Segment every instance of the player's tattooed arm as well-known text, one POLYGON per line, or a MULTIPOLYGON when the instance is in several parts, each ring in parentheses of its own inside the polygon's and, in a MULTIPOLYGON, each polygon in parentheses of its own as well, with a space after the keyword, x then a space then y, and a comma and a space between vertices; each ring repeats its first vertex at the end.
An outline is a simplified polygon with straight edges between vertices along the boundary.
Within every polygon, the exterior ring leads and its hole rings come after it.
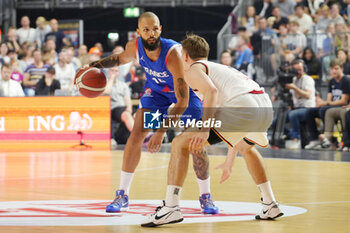
POLYGON ((120 59, 119 55, 114 55, 114 54, 112 55, 107 57, 90 63, 89 65, 90 67, 103 68, 109 68, 115 66, 119 66, 120 64, 120 59))
POLYGON ((204 148, 201 152, 192 153, 193 161, 193 167, 195 172, 198 179, 202 180, 206 180, 209 176, 209 160, 207 154, 207 153, 204 148))

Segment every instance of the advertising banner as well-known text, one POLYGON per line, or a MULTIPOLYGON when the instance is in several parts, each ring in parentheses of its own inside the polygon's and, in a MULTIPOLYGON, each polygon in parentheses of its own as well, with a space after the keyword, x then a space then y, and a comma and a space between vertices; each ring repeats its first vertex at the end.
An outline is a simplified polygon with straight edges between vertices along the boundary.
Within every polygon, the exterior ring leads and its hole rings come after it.
POLYGON ((0 151, 60 150, 91 149, 110 149, 110 96, 103 96, 98 98, 74 97, 23 97, 13 98, 4 97, 0 98, 0 151))

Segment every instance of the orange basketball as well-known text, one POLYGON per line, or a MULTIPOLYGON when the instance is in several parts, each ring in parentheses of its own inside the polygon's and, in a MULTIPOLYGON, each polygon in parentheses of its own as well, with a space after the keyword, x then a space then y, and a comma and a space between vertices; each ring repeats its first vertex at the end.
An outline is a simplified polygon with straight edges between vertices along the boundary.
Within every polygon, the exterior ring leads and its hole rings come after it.
POLYGON ((74 83, 75 83, 80 93, 84 96, 90 98, 94 98, 102 94, 105 89, 106 84, 107 82, 106 78, 104 74, 99 68, 91 67, 86 67, 88 68, 81 69, 78 71, 75 77, 74 83))

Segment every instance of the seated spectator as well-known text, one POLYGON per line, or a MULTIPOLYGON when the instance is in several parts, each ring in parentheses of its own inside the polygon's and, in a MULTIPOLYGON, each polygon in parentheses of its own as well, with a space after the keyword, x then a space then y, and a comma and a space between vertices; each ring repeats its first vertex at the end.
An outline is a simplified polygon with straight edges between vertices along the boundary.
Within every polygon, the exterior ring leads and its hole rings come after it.
POLYGON ((283 46, 285 49, 286 56, 285 56, 287 61, 291 61, 301 56, 303 50, 306 46, 306 38, 304 34, 299 31, 299 23, 295 21, 291 21, 289 24, 289 29, 288 34, 286 37, 282 42, 283 46))
POLYGON ((345 22, 343 18, 340 14, 340 10, 341 8, 339 4, 337 3, 335 3, 331 5, 330 19, 330 23, 336 24, 339 23, 341 24, 345 24, 345 22))
POLYGON ((124 47, 121 45, 116 45, 112 51, 113 54, 122 54, 120 53, 124 52, 124 47))
POLYGON ((81 66, 81 63, 79 59, 76 57, 75 56, 75 50, 73 46, 70 46, 66 48, 67 56, 67 62, 68 64, 72 64, 76 72, 81 66))
POLYGON ((50 23, 51 32, 47 33, 45 37, 45 42, 51 39, 52 40, 56 43, 56 52, 59 52, 65 44, 66 45, 70 45, 70 42, 68 38, 66 37, 65 36, 61 30, 59 30, 59 25, 57 20, 56 19, 52 19, 51 18, 50 23))
POLYGON ((319 9, 321 3, 322 5, 324 1, 325 0, 304 0, 303 3, 306 8, 307 11, 308 9, 309 14, 313 17, 311 18, 315 18, 319 9), (304 4, 305 3, 307 4, 304 4))
POLYGON ((144 88, 146 81, 146 74, 143 68, 139 65, 135 67, 135 76, 130 85, 129 85, 131 89, 132 93, 132 98, 135 99, 139 99, 142 97, 144 88))
POLYGON ((233 57, 232 59, 231 51, 228 49, 227 49, 223 51, 220 56, 220 63, 224 65, 232 67, 232 63, 233 57))
POLYGON ((295 10, 296 14, 295 16, 290 18, 291 21, 294 21, 298 23, 299 25, 299 30, 300 32, 305 34, 310 31, 311 31, 313 23, 311 16, 305 13, 304 10, 304 6, 300 3, 295 6, 295 10))
POLYGON ((248 6, 246 11, 246 15, 241 18, 241 26, 246 28, 248 33, 252 34, 255 30, 256 29, 255 24, 256 24, 255 20, 256 18, 256 14, 254 6, 248 6))
POLYGON ((73 66, 72 64, 67 64, 67 53, 66 49, 62 49, 58 56, 58 63, 54 65, 56 75, 56 79, 60 82, 62 91, 63 90, 67 90, 72 91, 74 86, 74 79, 76 71, 73 66))
POLYGON ((348 55, 346 51, 342 49, 337 51, 337 59, 338 59, 343 62, 343 71, 344 75, 349 75, 350 73, 350 63, 348 59, 348 55))
POLYGON ((327 32, 327 27, 329 24, 330 23, 329 8, 327 5, 324 5, 320 10, 320 15, 317 20, 316 29, 321 32, 327 32))
POLYGON ((320 75, 320 71, 321 65, 314 52, 310 47, 306 47, 303 52, 302 58, 307 68, 306 73, 311 76, 316 76, 320 75))
POLYGON ((338 59, 333 59, 330 64, 330 69, 332 78, 329 83, 328 87, 328 91, 327 100, 323 100, 320 98, 316 98, 316 108, 309 108, 306 114, 306 124, 308 128, 310 143, 304 147, 307 149, 312 149, 319 145, 326 144, 330 142, 324 141, 321 143, 318 139, 319 132, 318 132, 315 121, 315 118, 320 118, 325 124, 325 114, 328 109, 335 107, 345 106, 348 102, 350 93, 350 79, 344 75, 343 70, 343 63, 338 59))
POLYGON ((332 23, 330 23, 327 27, 327 35, 325 39, 323 41, 323 45, 321 51, 317 54, 317 58, 319 58, 321 60, 323 76, 325 76, 328 80, 329 72, 330 74, 329 67, 330 62, 334 57, 335 59, 334 54, 336 46, 335 43, 335 25, 332 23))
POLYGON ((346 49, 350 48, 350 36, 347 30, 347 26, 344 24, 338 22, 338 23, 335 24, 335 32, 336 30, 335 39, 335 43, 337 47, 338 50, 342 49, 344 50, 348 50, 346 49))
POLYGON ((7 44, 8 48, 9 49, 13 49, 17 51, 18 52, 20 51, 20 47, 19 43, 17 39, 17 29, 14 27, 9 27, 7 34, 7 37, 4 42, 7 44))
POLYGON ((261 55, 266 53, 271 54, 275 51, 272 45, 274 40, 276 39, 276 33, 271 29, 267 27, 267 22, 265 18, 260 18, 258 21, 258 30, 252 35, 251 40, 251 44, 253 47, 253 54, 256 56, 260 57, 261 55), (264 47, 266 51, 262 51, 262 36, 266 37, 271 42, 271 46, 264 46, 264 47))
POLYGON ((22 88, 19 82, 10 79, 12 71, 10 65, 6 64, 3 64, 1 67, 1 71, 0 90, 1 96, 6 97, 23 97, 24 95, 23 89, 22 88))
POLYGON ((34 63, 28 66, 25 71, 23 75, 23 82, 24 92, 26 96, 34 96, 35 94, 35 87, 37 83, 42 77, 44 75, 46 71, 49 66, 43 63, 42 58, 41 51, 37 49, 33 50, 34 63))
POLYGON ((60 82, 55 78, 55 68, 51 66, 47 68, 47 69, 44 76, 42 77, 36 85, 35 94, 37 96, 53 96, 56 90, 61 88, 60 82))
POLYGON ((34 63, 34 59, 32 55, 32 54, 35 49, 35 45, 32 43, 28 42, 24 42, 21 47, 22 47, 23 52, 21 60, 24 61, 27 66, 34 63))
POLYGON ((238 48, 237 50, 238 54, 237 59, 235 64, 235 68, 242 71, 242 70, 246 72, 248 71, 248 66, 249 64, 253 64, 254 60, 252 51, 248 46, 249 42, 249 38, 245 36, 241 35, 238 40, 238 48))
POLYGON ((80 61, 82 66, 84 66, 84 65, 89 63, 89 57, 87 47, 86 45, 80 45, 78 51, 78 58, 80 61))
POLYGON ((257 16, 267 18, 271 16, 272 6, 273 8, 272 1, 270 0, 255 0, 254 2, 254 6, 256 13, 257 16))
MULTIPOLYGON (((133 65, 132 63, 128 63, 119 66, 119 76, 116 78, 119 80, 125 82, 127 78, 127 76, 131 76, 130 71, 133 65)), ((116 45, 118 46, 115 46, 112 52, 114 54, 122 54, 120 53, 124 52, 124 47, 120 45, 116 45)))
POLYGON ((45 41, 45 37, 50 31, 51 33, 51 28, 47 23, 46 19, 42 16, 39 16, 36 20, 36 26, 37 26, 35 30, 35 41, 38 47, 39 48, 40 48, 44 45, 45 41))
POLYGON ((272 27, 275 32, 278 33, 279 33, 279 29, 280 25, 287 25, 289 22, 288 18, 284 17, 281 16, 280 8, 278 6, 274 6, 272 10, 272 16, 274 16, 276 18, 274 23, 272 27))
POLYGON ((25 15, 24 17, 23 15, 20 22, 22 27, 17 30, 17 37, 18 35, 19 43, 20 45, 27 41, 33 43, 35 42, 35 29, 30 27, 30 21, 29 17, 25 15))
POLYGON ((12 68, 12 71, 15 72, 22 74, 23 74, 27 67, 26 63, 21 60, 18 60, 18 56, 15 50, 9 50, 8 53, 8 55, 10 59, 10 64, 12 68))
POLYGON ((290 15, 294 15, 295 11, 295 9, 296 1, 292 0, 276 0, 274 4, 274 6, 278 6, 281 10, 281 15, 288 18, 290 15))
POLYGON ((4 64, 8 64, 10 63, 10 59, 7 54, 8 54, 8 50, 9 50, 7 45, 8 44, 4 42, 0 44, 0 65, 4 64))
POLYGON ((315 83, 313 79, 305 73, 304 68, 304 64, 303 60, 298 59, 292 62, 293 68, 297 71, 297 75, 293 79, 293 83, 285 85, 285 88, 290 90, 292 94, 293 104, 293 109, 289 110, 287 114, 287 117, 291 125, 291 129, 289 137, 294 141, 286 148, 291 149, 300 149, 301 145, 300 138, 301 140, 300 128, 301 130, 301 125, 306 119, 306 115, 307 109, 316 106, 315 95, 315 83))
POLYGON ((130 90, 128 86, 124 83, 116 79, 119 71, 119 67, 115 67, 109 68, 108 73, 108 83, 104 92, 104 94, 110 95, 111 99, 111 120, 121 123, 121 125, 118 130, 115 134, 115 140, 120 144, 125 144, 129 136, 134 124, 134 120, 132 116, 132 107, 130 95, 130 90))

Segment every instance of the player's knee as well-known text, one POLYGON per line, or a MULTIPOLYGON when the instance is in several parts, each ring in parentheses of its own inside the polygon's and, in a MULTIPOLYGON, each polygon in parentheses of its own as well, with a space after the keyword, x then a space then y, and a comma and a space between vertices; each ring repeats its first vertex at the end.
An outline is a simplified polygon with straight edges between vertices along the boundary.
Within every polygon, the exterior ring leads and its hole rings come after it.
POLYGON ((244 140, 242 139, 240 142, 235 145, 236 149, 243 155, 248 153, 249 151, 253 149, 254 145, 254 144, 248 142, 250 141, 244 140))

